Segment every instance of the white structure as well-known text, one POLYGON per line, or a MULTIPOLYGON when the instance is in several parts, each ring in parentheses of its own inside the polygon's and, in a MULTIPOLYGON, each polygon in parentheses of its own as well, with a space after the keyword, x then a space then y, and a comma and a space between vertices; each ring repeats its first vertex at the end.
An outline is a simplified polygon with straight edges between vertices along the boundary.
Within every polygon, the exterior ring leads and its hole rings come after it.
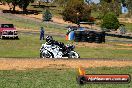
POLYGON ((54 0, 37 0, 40 2, 52 3, 54 0))
POLYGON ((98 4, 96 3, 100 3, 100 0, 84 0, 84 3, 88 4, 93 3, 98 4))
POLYGON ((121 3, 121 11, 123 14, 127 14, 128 13, 128 9, 125 5, 124 7, 121 3))
POLYGON ((85 0, 83 1, 87 4, 89 4, 93 1, 91 0, 85 0))

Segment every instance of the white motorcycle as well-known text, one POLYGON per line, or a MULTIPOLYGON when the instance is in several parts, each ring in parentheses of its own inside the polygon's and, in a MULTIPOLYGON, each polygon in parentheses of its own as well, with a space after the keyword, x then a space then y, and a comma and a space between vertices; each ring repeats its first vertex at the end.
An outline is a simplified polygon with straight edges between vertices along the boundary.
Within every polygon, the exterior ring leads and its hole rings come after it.
POLYGON ((54 45, 48 45, 46 42, 44 45, 43 43, 40 49, 40 58, 80 58, 79 54, 76 52, 74 50, 75 47, 72 45, 73 46, 69 45, 65 45, 67 46, 64 48, 66 48, 64 52, 62 48, 61 49, 58 45, 52 44, 54 45))

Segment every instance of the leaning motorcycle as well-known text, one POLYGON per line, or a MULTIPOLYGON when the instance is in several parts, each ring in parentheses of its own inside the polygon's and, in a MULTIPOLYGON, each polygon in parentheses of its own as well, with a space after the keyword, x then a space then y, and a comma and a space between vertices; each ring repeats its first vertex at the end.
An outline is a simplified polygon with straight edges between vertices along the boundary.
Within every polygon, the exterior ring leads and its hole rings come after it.
POLYGON ((50 45, 46 43, 44 45, 43 43, 40 49, 40 58, 80 58, 79 54, 76 52, 74 50, 75 47, 72 45, 66 45, 65 48, 66 48, 64 52, 62 48, 61 49, 58 45, 52 44, 54 45, 50 44, 50 45))

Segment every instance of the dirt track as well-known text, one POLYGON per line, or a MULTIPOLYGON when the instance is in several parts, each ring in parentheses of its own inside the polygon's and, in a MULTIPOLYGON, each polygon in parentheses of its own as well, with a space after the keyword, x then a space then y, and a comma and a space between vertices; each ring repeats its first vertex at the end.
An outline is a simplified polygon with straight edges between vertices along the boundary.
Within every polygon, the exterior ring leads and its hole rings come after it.
POLYGON ((55 60, 43 59, 13 59, 9 58, 11 59, 5 58, 7 59, 1 58, 0 61, 0 70, 11 70, 13 69, 22 70, 36 68, 77 68, 81 66, 86 68, 93 67, 100 67, 104 66, 109 67, 119 67, 132 66, 132 61, 125 61, 117 60, 119 61, 113 60, 104 60, 106 61, 100 60, 78 60, 80 59, 76 60, 62 60, 56 59, 58 60, 53 59, 55 60))

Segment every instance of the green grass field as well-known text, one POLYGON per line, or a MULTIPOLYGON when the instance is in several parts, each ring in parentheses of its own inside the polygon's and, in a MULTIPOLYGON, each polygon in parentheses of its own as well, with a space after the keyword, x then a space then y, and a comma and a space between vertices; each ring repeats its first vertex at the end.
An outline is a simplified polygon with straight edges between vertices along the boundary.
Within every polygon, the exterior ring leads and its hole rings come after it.
MULTIPOLYGON (((15 70, 1 70, 0 73, 0 88, 132 88, 132 82, 128 84, 88 84, 81 86, 76 82, 76 78, 78 74, 78 69, 68 69, 62 68, 56 69, 58 68, 50 69, 47 68, 43 69, 39 69, 15 70)), ((132 67, 123 67, 117 68, 111 67, 113 68, 107 67, 100 67, 96 68, 87 68, 86 70, 88 74, 128 74, 132 75, 132 67)))
MULTIPOLYGON (((28 69, 27 67, 27 70, 0 70, 0 88, 132 88, 132 82, 128 84, 87 84, 82 86, 78 85, 76 81, 76 77, 78 76, 78 69, 68 68, 52 68, 32 69, 28 69)), ((115 38, 111 37, 106 37, 106 45, 100 44, 97 45, 99 46, 94 46, 91 42, 91 46, 81 47, 80 48, 78 43, 73 43, 77 46, 75 50, 80 54, 81 58, 98 58, 103 59, 101 58, 108 59, 127 59, 131 60, 132 58, 132 47, 130 46, 122 46, 117 44, 132 44, 131 40, 115 38), (110 40, 115 40, 113 41, 110 40)), ((35 58, 39 58, 39 50, 41 46, 42 43, 45 43, 45 39, 44 41, 40 41, 39 38, 39 33, 35 34, 29 34, 19 33, 19 36, 20 40, 0 40, 0 58, 13 58, 11 57, 18 58, 30 58, 34 59, 35 58)), ((32 33, 33 32, 37 30, 39 31, 39 29, 42 25, 44 27, 47 33, 51 32, 54 34, 58 33, 58 36, 52 36, 57 40, 63 42, 66 44, 68 43, 72 44, 72 42, 70 41, 65 41, 64 37, 59 36, 59 34, 63 34, 63 36, 66 32, 65 27, 69 25, 60 24, 49 22, 41 22, 37 20, 24 18, 15 15, 9 14, 0 14, 0 20, 1 22, 5 21, 6 22, 13 23, 16 27, 24 29, 32 29, 32 33)), ((86 71, 89 74, 130 74, 132 77, 132 67, 99 67, 97 68, 87 68, 86 71)), ((60 17, 60 13, 62 9, 63 8, 55 9, 53 7, 52 12, 55 16, 60 17)), ((132 24, 125 24, 128 31, 132 31, 132 24)), ((97 16, 98 14, 96 13, 92 16, 97 16)), ((41 10, 43 9, 39 9, 37 10, 41 10)))
MULTIPOLYGON (((35 35, 31 34, 23 34, 21 33, 19 34, 20 40, 0 40, 0 57, 24 57, 39 58, 39 48, 42 46, 40 45, 46 41, 39 41, 39 33, 35 35)), ((75 50, 80 54, 81 58, 106 58, 124 59, 131 59, 132 57, 132 53, 131 55, 132 49, 132 47, 124 46, 118 46, 117 44, 123 43, 124 44, 126 43, 131 44, 132 42, 131 40, 123 39, 108 37, 107 36, 106 40, 114 40, 114 43, 113 41, 111 42, 109 41, 104 44, 106 44, 109 46, 95 47, 89 47, 91 46, 85 47, 76 47, 76 49, 75 50), (131 42, 126 42, 129 41, 131 42), (122 48, 124 49, 121 49, 122 48)), ((0 19, 1 22, 4 21, 11 23, 12 23, 17 27, 27 29, 32 29, 32 32, 38 30, 42 26, 45 28, 46 32, 46 34, 50 33, 58 35, 59 36, 52 36, 57 40, 66 43, 71 43, 73 42, 65 41, 65 38, 60 36, 61 33, 63 36, 67 33, 66 32, 65 28, 67 25, 58 24, 50 22, 49 23, 45 22, 41 22, 37 20, 24 18, 17 16, 12 15, 14 14, 1 14, 0 19)), ((79 44, 77 43, 73 43, 77 45, 79 44)), ((26 31, 30 32, 29 30, 26 31)))
POLYGON ((44 27, 46 32, 52 32, 64 34, 66 33, 66 28, 64 27, 68 26, 64 24, 64 25, 51 22, 41 22, 41 20, 37 20, 30 18, 32 19, 23 17, 16 16, 12 14, 3 14, 1 15, 0 16, 0 20, 2 24, 3 22, 2 21, 6 22, 7 23, 13 23, 15 26, 16 27, 24 29, 28 29, 33 31, 36 30, 41 31, 38 29, 43 26, 44 27))
MULTIPOLYGON (((39 50, 41 46, 42 43, 45 43, 45 41, 40 41, 39 38, 39 34, 25 34, 21 33, 19 34, 20 40, 0 40, 0 57, 26 57, 35 58, 39 58, 39 50)), ((132 56, 131 51, 132 53, 132 48, 128 46, 121 46, 115 44, 121 44, 117 42, 106 42, 104 46, 102 44, 98 44, 100 45, 96 47, 85 46, 87 47, 78 47, 78 43, 75 43, 74 41, 74 45, 76 46, 75 50, 80 54, 81 58, 98 58, 115 59, 113 58, 118 59, 132 59, 132 56)), ((71 44, 73 43, 69 41, 65 41, 65 38, 63 37, 53 36, 54 39, 58 41, 64 42, 66 44, 70 43, 71 44)))
MULTIPOLYGON (((53 68, 33 69, 28 69, 27 67, 27 70, 0 70, 0 88, 132 88, 132 82, 128 84, 89 84, 81 86, 77 84, 76 79, 76 78, 78 74, 78 69, 69 68, 53 68)), ((45 39, 44 41, 40 41, 39 38, 39 33, 37 34, 29 34, 19 33, 19 36, 20 40, 0 40, 0 58, 13 58, 11 57, 18 58, 39 58, 39 50, 41 46, 42 43, 45 43, 45 39)), ((99 44, 99 46, 91 47, 90 46, 82 47, 76 47, 76 51, 80 54, 81 58, 98 58, 103 59, 101 58, 108 59, 127 59, 131 60, 132 58, 132 47, 128 46, 122 46, 117 44, 131 44, 132 42, 131 40, 122 39, 116 38, 108 37, 105 39, 109 40, 105 43, 106 45, 99 44), (111 42, 110 40, 115 40, 111 42), (129 42, 126 41, 131 41, 129 42)), ((44 27, 47 33, 51 32, 55 34, 58 33, 65 35, 66 31, 64 29, 67 25, 53 23, 51 22, 42 22, 31 19, 22 18, 11 14, 5 14, 0 16, 0 20, 1 22, 6 21, 6 22, 13 23, 16 27, 24 29, 32 29, 32 33, 33 32, 37 30, 42 26, 44 27)), ((130 74, 132 77, 132 67, 99 67, 97 68, 87 68, 86 70, 88 74, 130 74)), ((52 36, 57 40, 63 42, 66 44, 68 43, 72 44, 72 42, 70 41, 65 41, 64 37, 58 36, 52 36)), ((55 8, 52 12, 54 14, 59 18, 60 14, 57 14, 63 9, 59 8, 61 9, 57 12, 55 8)), ((126 24, 129 31, 131 31, 132 27, 132 25, 130 24, 126 24)), ((77 46, 79 46, 79 44, 77 43, 73 43, 77 46)))
POLYGON ((126 26, 125 27, 128 32, 132 32, 132 23, 122 23, 126 26))

